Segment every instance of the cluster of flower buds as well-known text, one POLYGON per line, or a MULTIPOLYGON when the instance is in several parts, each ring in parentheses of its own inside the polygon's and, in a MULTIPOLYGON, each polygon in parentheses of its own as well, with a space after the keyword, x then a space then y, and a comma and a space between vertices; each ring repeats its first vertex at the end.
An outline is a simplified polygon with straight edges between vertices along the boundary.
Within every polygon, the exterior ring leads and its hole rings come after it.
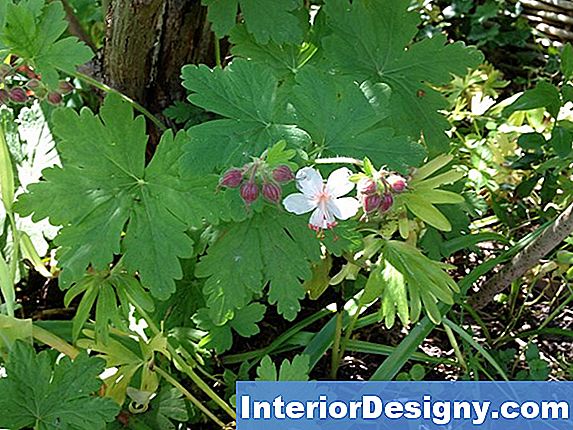
POLYGON ((363 209, 366 214, 373 214, 377 212, 382 215, 390 210, 394 203, 394 194, 402 193, 407 187, 406 179, 399 175, 395 174, 389 174, 385 172, 381 172, 376 178, 366 177, 360 179, 357 185, 357 193, 363 209))
POLYGON ((246 164, 241 168, 232 168, 225 172, 221 178, 219 184, 220 187, 231 188, 240 188, 240 193, 241 197, 246 204, 250 205, 256 201, 261 194, 265 200, 276 205, 280 202, 282 194, 282 184, 288 183, 294 179, 294 175, 291 169, 286 165, 282 165, 272 168, 267 165, 262 159, 255 159, 254 161, 246 164))
POLYGON ((3 84, 4 88, 0 89, 0 105, 10 103, 23 104, 27 102, 32 98, 44 100, 53 105, 61 105, 64 95, 68 94, 74 90, 74 86, 69 82, 64 80, 60 81, 56 90, 50 90, 44 85, 39 76, 27 66, 22 66, 15 68, 3 62, 0 66, 0 84, 3 84), (22 82, 22 78, 29 80, 23 85, 15 85, 22 82))

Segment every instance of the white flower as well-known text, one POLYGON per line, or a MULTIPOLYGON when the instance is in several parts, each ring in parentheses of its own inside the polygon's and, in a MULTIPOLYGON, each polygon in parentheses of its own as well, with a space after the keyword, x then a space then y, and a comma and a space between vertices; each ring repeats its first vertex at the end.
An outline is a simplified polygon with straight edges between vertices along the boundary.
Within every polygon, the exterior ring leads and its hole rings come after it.
POLYGON ((345 220, 355 215, 359 209, 360 203, 353 197, 341 197, 347 194, 354 188, 354 184, 348 179, 352 172, 346 168, 340 168, 331 173, 325 185, 321 173, 311 167, 306 167, 299 170, 296 175, 296 186, 301 193, 292 194, 283 199, 283 204, 287 211, 297 214, 302 214, 313 211, 309 223, 309 227, 315 230, 328 229, 336 225, 336 219, 345 220))

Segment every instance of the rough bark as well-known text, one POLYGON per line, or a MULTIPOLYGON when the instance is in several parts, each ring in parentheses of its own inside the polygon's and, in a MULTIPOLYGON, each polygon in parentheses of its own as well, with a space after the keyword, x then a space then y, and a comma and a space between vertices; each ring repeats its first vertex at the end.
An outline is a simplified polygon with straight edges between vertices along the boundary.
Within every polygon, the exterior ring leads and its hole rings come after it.
POLYGON ((567 238, 573 231, 573 204, 571 204, 558 217, 555 222, 519 253, 497 273, 483 284, 478 292, 470 298, 469 302, 471 306, 478 310, 483 308, 493 299, 495 295, 501 292, 511 284, 515 280, 521 277, 529 270, 539 263, 539 260, 548 254, 567 238))
POLYGON ((180 78, 181 67, 186 64, 203 62, 212 65, 214 56, 214 36, 210 30, 205 8, 201 6, 200 0, 111 0, 109 5, 106 17, 106 42, 104 52, 104 67, 107 83, 140 103, 152 112, 159 113, 174 101, 183 99, 185 95, 180 78))

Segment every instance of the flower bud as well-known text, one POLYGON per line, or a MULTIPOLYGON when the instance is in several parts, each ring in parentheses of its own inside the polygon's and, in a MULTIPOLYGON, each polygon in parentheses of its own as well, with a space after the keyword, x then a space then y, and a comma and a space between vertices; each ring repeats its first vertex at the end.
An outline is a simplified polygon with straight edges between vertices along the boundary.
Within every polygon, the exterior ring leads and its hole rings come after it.
POLYGON ((262 189, 262 193, 264 198, 271 203, 275 204, 279 202, 281 197, 282 192, 281 188, 278 184, 270 182, 272 183, 264 183, 262 189))
POLYGON ((392 206, 394 201, 392 194, 388 193, 386 193, 382 198, 381 205, 380 203, 379 209, 380 213, 384 213, 388 211, 392 206))
POLYGON ((252 181, 248 181, 242 185, 240 190, 240 194, 245 203, 249 205, 254 202, 258 198, 259 194, 259 189, 257 185, 252 181))
POLYGON ((357 189, 358 193, 362 194, 369 195, 376 193, 377 189, 377 187, 376 183, 373 179, 369 178, 364 178, 359 181, 357 185, 357 189))
POLYGON ((32 79, 28 81, 26 85, 28 89, 33 90, 35 90, 41 87, 42 85, 40 81, 36 79, 32 79))
POLYGON ((7 104, 10 99, 9 92, 3 89, 0 89, 0 105, 4 105, 7 104))
POLYGON ((382 202, 382 197, 378 194, 371 194, 373 195, 369 195, 365 196, 362 202, 364 211, 368 213, 372 212, 378 209, 380 206, 382 202))
POLYGON ((399 193, 403 192, 406 189, 407 185, 406 180, 402 177, 398 175, 390 175, 390 176, 386 178, 386 180, 389 185, 394 192, 399 193))
POLYGON ((0 80, 3 79, 9 75, 12 71, 12 67, 9 65, 5 63, 1 63, 0 66, 0 80))
POLYGON ((64 80, 60 81, 59 80, 58 91, 60 94, 65 95, 71 93, 74 89, 75 88, 70 82, 64 80))
POLYGON ((292 181, 294 179, 294 175, 292 171, 289 167, 285 165, 280 165, 282 166, 279 166, 273 170, 272 175, 275 180, 276 181, 280 183, 284 183, 292 181))
POLYGON ((46 99, 48 102, 49 103, 53 105, 57 105, 61 104, 62 100, 62 96, 60 93, 56 92, 50 92, 49 94, 48 92, 46 99))
POLYGON ((16 103, 25 103, 28 99, 28 97, 25 91, 20 87, 15 87, 9 90, 9 96, 12 101, 16 103))
POLYGON ((235 188, 239 186, 243 180, 243 174, 242 170, 236 168, 232 168, 225 173, 221 179, 219 185, 224 187, 231 188, 235 188))

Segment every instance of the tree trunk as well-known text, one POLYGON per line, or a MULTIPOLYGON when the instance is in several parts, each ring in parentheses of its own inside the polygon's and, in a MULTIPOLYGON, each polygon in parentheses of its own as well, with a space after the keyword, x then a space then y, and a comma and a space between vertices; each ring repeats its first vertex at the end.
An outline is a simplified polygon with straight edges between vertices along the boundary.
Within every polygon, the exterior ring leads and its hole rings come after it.
POLYGON ((104 51, 104 70, 106 83, 137 101, 153 113, 158 114, 175 101, 184 99, 185 92, 181 84, 180 74, 182 65, 202 62, 213 66, 215 38, 206 19, 206 8, 202 6, 200 0, 110 0, 106 17, 106 41, 104 51))

